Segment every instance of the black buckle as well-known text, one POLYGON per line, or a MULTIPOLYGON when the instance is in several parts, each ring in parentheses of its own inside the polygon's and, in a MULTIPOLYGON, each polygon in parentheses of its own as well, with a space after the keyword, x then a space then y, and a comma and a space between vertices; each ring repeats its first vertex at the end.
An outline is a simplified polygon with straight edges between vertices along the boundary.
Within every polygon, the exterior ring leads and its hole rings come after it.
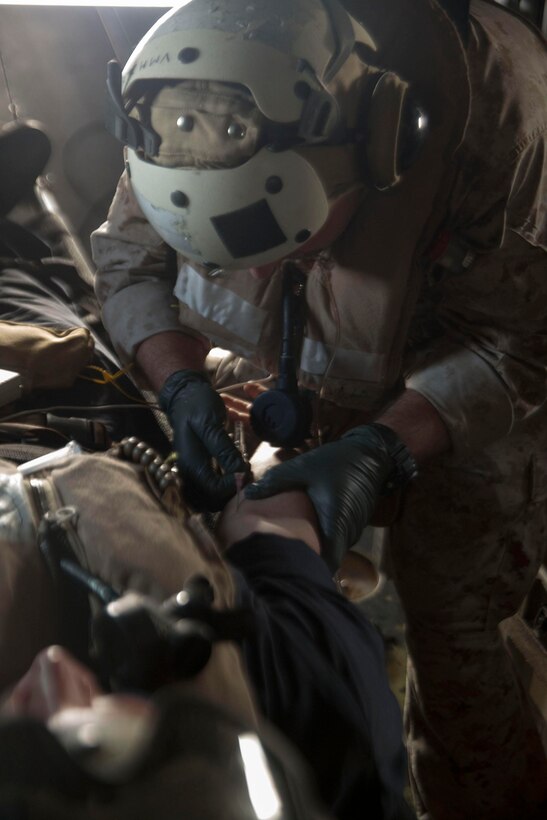
POLYGON ((157 133, 134 118, 129 116, 124 107, 121 89, 121 67, 117 61, 113 60, 107 64, 107 88, 105 118, 106 129, 119 141, 135 150, 140 151, 149 156, 158 156, 161 139, 157 133))
POLYGON ((298 129, 298 136, 307 144, 319 144, 327 141, 340 142, 339 130, 341 122, 340 113, 337 103, 333 96, 324 90, 311 90, 305 102, 298 129))

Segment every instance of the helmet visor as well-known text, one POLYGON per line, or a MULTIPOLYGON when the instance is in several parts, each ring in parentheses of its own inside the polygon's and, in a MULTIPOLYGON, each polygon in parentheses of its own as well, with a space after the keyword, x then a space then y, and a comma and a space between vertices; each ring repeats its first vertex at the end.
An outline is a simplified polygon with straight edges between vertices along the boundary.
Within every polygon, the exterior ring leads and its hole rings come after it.
POLYGON ((297 149, 275 152, 263 148, 247 162, 235 168, 199 169, 191 168, 164 168, 143 160, 132 150, 128 148, 128 161, 132 186, 143 213, 166 243, 188 258, 200 263, 231 269, 263 265, 294 253, 325 223, 329 212, 328 195, 321 178, 311 163, 297 149))

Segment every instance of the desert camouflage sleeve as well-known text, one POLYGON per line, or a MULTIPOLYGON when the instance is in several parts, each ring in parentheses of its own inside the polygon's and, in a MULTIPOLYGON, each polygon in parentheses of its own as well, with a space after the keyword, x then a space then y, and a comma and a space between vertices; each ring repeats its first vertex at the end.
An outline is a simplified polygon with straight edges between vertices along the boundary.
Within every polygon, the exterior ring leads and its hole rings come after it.
POLYGON ((435 317, 442 330, 429 350, 409 364, 406 384, 424 394, 440 412, 450 430, 455 450, 484 445, 503 436, 522 423, 544 403, 547 396, 547 188, 547 67, 545 41, 536 29, 497 4, 471 2, 470 31, 467 55, 472 100, 464 138, 458 152, 458 178, 451 192, 450 226, 478 255, 467 272, 446 277, 436 296, 435 317))
POLYGON ((547 397, 547 174, 547 131, 527 147, 515 164, 511 190, 503 210, 504 234, 501 248, 477 254, 475 262, 466 273, 448 277, 442 287, 442 293, 436 307, 436 317, 444 332, 430 347, 412 360, 406 375, 406 386, 420 392, 436 407, 449 429, 455 450, 482 446, 505 435, 542 405, 547 397))
POLYGON ((164 331, 183 331, 178 319, 177 300, 173 295, 176 273, 168 263, 168 248, 146 219, 139 207, 125 171, 120 180, 106 220, 91 236, 92 255, 97 269, 95 284, 95 290, 101 309, 103 322, 119 355, 124 362, 131 361, 138 346, 144 339, 164 331))

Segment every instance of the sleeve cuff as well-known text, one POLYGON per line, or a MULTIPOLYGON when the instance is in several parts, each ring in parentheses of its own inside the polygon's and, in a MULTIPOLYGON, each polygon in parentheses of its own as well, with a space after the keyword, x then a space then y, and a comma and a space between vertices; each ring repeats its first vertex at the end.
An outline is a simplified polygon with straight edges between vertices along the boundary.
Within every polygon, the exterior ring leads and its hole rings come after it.
POLYGON ((406 387, 423 395, 435 408, 447 426, 455 452, 481 448, 511 432, 514 421, 514 412, 510 397, 498 375, 480 356, 463 347, 455 347, 447 350, 430 352, 410 369, 405 379, 406 387))
POLYGON ((184 328, 180 325, 178 318, 178 305, 169 285, 156 281, 147 281, 132 285, 112 295, 104 304, 102 310, 102 320, 113 342, 117 352, 124 363, 133 360, 137 348, 142 341, 161 332, 170 331, 184 332, 184 328))

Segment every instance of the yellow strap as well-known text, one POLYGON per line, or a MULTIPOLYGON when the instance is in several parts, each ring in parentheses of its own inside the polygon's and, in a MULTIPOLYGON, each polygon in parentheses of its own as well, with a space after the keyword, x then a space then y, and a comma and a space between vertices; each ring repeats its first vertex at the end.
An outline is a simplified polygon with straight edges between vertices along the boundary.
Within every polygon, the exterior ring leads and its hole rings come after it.
POLYGON ((84 369, 96 371, 101 375, 101 378, 81 375, 77 378, 97 384, 102 385, 110 384, 116 389, 125 397, 138 404, 149 404, 146 400, 131 395, 122 388, 117 382, 117 380, 128 373, 131 368, 131 364, 127 368, 123 368, 112 374, 100 366, 94 365, 87 365, 84 369))

